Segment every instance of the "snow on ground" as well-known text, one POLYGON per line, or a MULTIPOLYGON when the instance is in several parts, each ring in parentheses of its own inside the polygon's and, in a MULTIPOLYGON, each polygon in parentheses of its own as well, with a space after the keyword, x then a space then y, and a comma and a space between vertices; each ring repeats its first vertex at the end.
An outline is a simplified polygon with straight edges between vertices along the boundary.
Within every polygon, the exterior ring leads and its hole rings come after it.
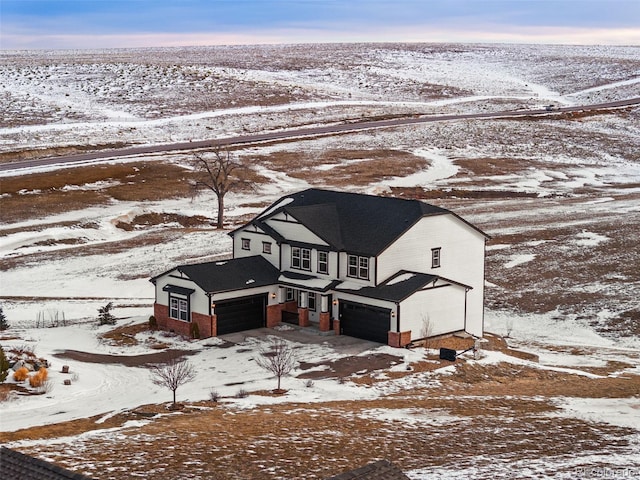
MULTIPOLYGON (((637 95, 639 47, 461 46, 458 50, 378 48, 366 53, 370 63, 342 69, 341 57, 326 56, 333 66, 312 65, 281 72, 250 66, 224 69, 192 64, 191 70, 114 61, 84 65, 84 83, 61 82, 75 68, 63 62, 50 68, 32 62, 0 61, 0 94, 7 100, 5 122, 0 128, 0 153, 29 146, 34 148, 83 144, 160 143, 221 137, 300 125, 309 126, 375 115, 462 113, 600 102, 637 95), (245 83, 284 86, 292 95, 290 103, 267 105, 234 105, 210 92, 245 83), (208 86, 211 97, 183 91, 190 74, 198 76, 198 87, 208 86), (154 86, 176 98, 152 97, 154 86), (29 125, 17 121, 25 112, 33 117, 29 125), (212 98, 195 106, 191 99, 212 98)), ((67 349, 114 355, 136 355, 156 352, 143 334, 137 347, 115 348, 97 338, 107 328, 94 325, 98 308, 113 299, 119 323, 144 322, 152 312, 153 289, 147 278, 179 264, 229 256, 232 246, 225 232, 204 229, 173 237, 162 245, 137 246, 121 253, 55 256, 56 251, 73 248, 56 242, 77 240, 87 247, 135 239, 139 232, 117 229, 115 223, 146 212, 175 212, 204 213, 199 205, 186 200, 138 203, 120 202, 0 227, 0 259, 8 261, 26 253, 52 255, 49 259, 0 272, 4 311, 20 339, 3 341, 3 346, 33 345, 37 355, 51 359, 51 390, 44 395, 13 398, 0 411, 1 430, 6 431, 98 415, 107 416, 145 404, 169 402, 171 393, 153 384, 147 368, 59 359, 53 355, 67 349), (61 365, 70 365, 72 386, 62 385, 61 365), (51 299, 18 299, 33 294, 51 299)), ((533 126, 510 121, 464 122, 353 134, 339 140, 323 138, 289 144, 286 148, 310 152, 333 148, 395 148, 429 160, 426 170, 366 187, 371 192, 394 186, 459 186, 477 180, 487 190, 506 189, 545 196, 570 194, 584 187, 611 188, 604 196, 583 203, 595 215, 609 211, 613 204, 619 213, 639 213, 637 200, 616 198, 616 185, 640 182, 639 130, 632 117, 603 115, 561 125, 562 132, 545 134, 559 126, 540 120, 533 126), (531 168, 515 173, 467 177, 455 161, 461 159, 511 158, 551 165, 555 168, 531 168), (627 150, 607 142, 617 137, 627 150)), ((599 368, 611 361, 628 362, 630 373, 640 370, 640 338, 614 339, 599 335, 585 319, 556 312, 529 314, 487 310, 486 330, 510 335, 509 345, 538 354, 539 365, 490 352, 481 363, 508 362, 575 374, 582 368, 599 368), (581 348, 580 356, 569 350, 581 348)), ((197 367, 199 379, 178 389, 179 401, 208 399, 211 389, 231 398, 240 390, 273 389, 275 380, 256 368, 253 360, 266 338, 248 333, 232 348, 217 348, 218 339, 187 341, 157 333, 154 338, 193 353, 187 358, 197 367)), ((439 386, 435 373, 425 372, 369 387, 329 380, 315 380, 311 388, 302 379, 282 379, 290 394, 283 397, 252 396, 224 400, 230 405, 248 409, 269 402, 369 399, 425 385, 439 386)), ((572 459, 551 457, 531 461, 463 468, 441 467, 407 472, 412 479, 483 477, 542 476, 553 465, 579 468, 589 465, 619 465, 621 469, 637 464, 637 455, 604 454, 572 459)), ((560 409, 555 415, 640 429, 640 406, 637 399, 554 398, 560 409)), ((263 210, 243 204, 266 204, 289 192, 310 187, 310 183, 259 164, 257 172, 273 181, 252 197, 229 195, 227 212, 232 219, 263 210)), ((444 411, 366 410, 368 417, 442 428, 458 419, 444 411)), ((508 212, 496 200, 493 212, 478 215, 482 221, 513 220, 510 226, 493 229, 491 235, 513 234, 531 228, 527 221, 540 215, 539 210, 508 212)), ((346 355, 321 342, 295 344, 300 357, 321 361, 346 355)), ((584 230, 568 239, 571 248, 591 249, 612 240, 584 225, 584 230)), ((503 267, 516 268, 537 260, 536 253, 513 253, 503 267)), ((395 367, 396 371, 419 359, 424 351, 401 352, 404 362, 395 367)), ((354 162, 346 160, 314 167, 321 175, 354 162)), ((247 156, 286 149, 279 144, 248 149, 247 156)), ((488 251, 508 251, 513 245, 489 245, 488 251)), ((68 188, 101 189, 106 185, 97 183, 68 188)), ((374 352, 399 354, 388 347, 376 347, 374 352)), ((81 439, 75 437, 56 441, 73 444, 81 439)), ((556 478, 577 478, 573 470, 556 478)), ((25 174, 58 168, 24 170, 25 174)), ((82 436, 112 434, 105 430, 82 436)), ((436 373, 453 372, 453 366, 436 373)))

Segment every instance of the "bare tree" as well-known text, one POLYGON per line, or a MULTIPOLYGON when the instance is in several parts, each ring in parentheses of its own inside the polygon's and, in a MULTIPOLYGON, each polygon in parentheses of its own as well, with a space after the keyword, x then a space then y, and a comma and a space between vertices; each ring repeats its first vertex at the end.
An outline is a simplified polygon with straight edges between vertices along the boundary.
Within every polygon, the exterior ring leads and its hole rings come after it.
POLYGON ((255 359, 258 365, 274 374, 277 378, 277 390, 281 391, 281 378, 291 372, 294 368, 296 364, 295 355, 292 348, 283 340, 279 338, 271 339, 271 343, 269 349, 260 349, 260 356, 255 359))
POLYGON ((422 317, 422 323, 421 334, 423 341, 424 346, 427 350, 431 348, 433 343, 433 337, 432 339, 433 334, 434 326, 428 314, 426 315, 422 314, 421 319, 422 317))
POLYGON ((181 386, 195 379, 196 375, 195 369, 191 363, 185 360, 173 359, 166 363, 159 365, 155 365, 151 367, 152 380, 154 384, 168 388, 173 392, 173 408, 176 404, 176 390, 181 386))
POLYGON ((232 157, 229 151, 222 152, 219 150, 213 150, 213 157, 206 157, 202 154, 198 153, 193 154, 194 158, 192 164, 194 168, 194 179, 192 183, 195 193, 201 189, 207 189, 212 191, 216 194, 218 206, 216 228, 222 229, 224 221, 224 199, 227 193, 244 186, 253 186, 253 183, 247 177, 247 168, 240 162, 232 157))

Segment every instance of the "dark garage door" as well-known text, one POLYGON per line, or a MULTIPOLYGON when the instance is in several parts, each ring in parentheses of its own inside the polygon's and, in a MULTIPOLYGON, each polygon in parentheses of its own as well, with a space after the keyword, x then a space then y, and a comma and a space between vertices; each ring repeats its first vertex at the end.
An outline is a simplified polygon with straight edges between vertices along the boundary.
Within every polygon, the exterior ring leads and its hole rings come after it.
POLYGON ((340 301, 340 326, 342 334, 386 344, 388 343, 388 333, 390 329, 390 316, 391 310, 367 305, 344 301, 340 301))
POLYGON ((215 308, 215 312, 217 316, 217 335, 221 335, 246 330, 265 327, 265 307, 267 299, 266 294, 254 296, 244 297, 227 301, 217 302, 215 308))

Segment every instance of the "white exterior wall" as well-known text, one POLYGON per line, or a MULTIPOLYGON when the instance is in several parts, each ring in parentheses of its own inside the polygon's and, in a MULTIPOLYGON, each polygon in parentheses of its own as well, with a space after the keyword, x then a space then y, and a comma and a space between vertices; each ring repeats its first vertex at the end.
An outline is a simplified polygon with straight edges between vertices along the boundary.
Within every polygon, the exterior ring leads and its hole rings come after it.
POLYGON ((450 285, 438 288, 433 288, 417 292, 400 304, 400 331, 406 331, 411 330, 411 340, 416 340, 428 336, 432 336, 464 330, 465 326, 465 288, 455 285, 450 285), (425 330, 425 322, 429 323, 429 330, 425 330))
POLYGON ((424 217, 386 249, 378 258, 377 279, 379 283, 402 269, 440 276, 472 287, 467 296, 467 326, 466 331, 474 335, 481 336, 483 332, 484 274, 485 236, 451 214, 424 217), (431 248, 441 248, 441 267, 431 268, 431 248))
POLYGON ((164 287, 168 284, 196 290, 189 296, 191 312, 195 312, 207 315, 209 314, 209 300, 204 291, 197 286, 194 282, 183 276, 177 270, 173 270, 168 274, 156 279, 156 303, 163 305, 168 306, 169 302, 169 292, 163 291, 164 287))
POLYGON ((265 286, 245 289, 213 294, 211 298, 212 303, 221 302, 225 300, 228 300, 267 293, 268 299, 267 305, 279 304, 277 295, 278 289, 278 285, 268 285, 270 286, 265 286), (274 293, 276 298, 272 298, 274 293))
POLYGON ((279 268, 280 254, 280 249, 278 244, 273 238, 258 230, 257 232, 253 231, 253 227, 251 227, 235 232, 233 238, 233 246, 234 258, 239 258, 258 255, 261 255, 277 268, 279 268), (267 242, 271 243, 271 254, 267 254, 263 253, 263 242, 267 242), (242 239, 250 239, 250 250, 242 250, 242 239))

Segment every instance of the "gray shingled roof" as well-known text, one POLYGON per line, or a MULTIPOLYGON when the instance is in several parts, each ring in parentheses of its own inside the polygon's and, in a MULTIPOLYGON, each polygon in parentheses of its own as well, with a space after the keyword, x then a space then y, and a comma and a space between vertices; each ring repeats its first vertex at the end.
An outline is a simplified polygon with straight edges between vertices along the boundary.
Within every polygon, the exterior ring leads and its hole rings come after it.
POLYGON ((409 477, 404 474, 400 469, 386 460, 381 460, 350 471, 345 472, 333 477, 329 478, 325 480, 409 480, 409 477))
POLYGON ((261 222, 273 215, 283 211, 296 219, 337 250, 371 256, 376 256, 423 216, 432 215, 452 214, 448 210, 419 201, 318 189, 308 189, 282 198, 254 220, 261 222))
POLYGON ((400 302, 407 298, 417 291, 421 290, 427 285, 439 279, 454 284, 463 286, 470 289, 472 288, 439 276, 403 270, 388 279, 384 282, 374 287, 359 287, 354 289, 347 287, 353 283, 349 282, 344 282, 345 286, 337 285, 334 290, 352 293, 361 296, 389 301, 400 302))
POLYGON ((0 447, 0 479, 5 480, 91 480, 91 478, 82 474, 70 471, 48 462, 21 453, 5 447, 0 447))
POLYGON ((177 270, 185 274, 203 290, 209 293, 216 293, 257 287, 276 284, 281 272, 262 256, 257 255, 221 261, 208 262, 204 263, 178 266, 177 270))

